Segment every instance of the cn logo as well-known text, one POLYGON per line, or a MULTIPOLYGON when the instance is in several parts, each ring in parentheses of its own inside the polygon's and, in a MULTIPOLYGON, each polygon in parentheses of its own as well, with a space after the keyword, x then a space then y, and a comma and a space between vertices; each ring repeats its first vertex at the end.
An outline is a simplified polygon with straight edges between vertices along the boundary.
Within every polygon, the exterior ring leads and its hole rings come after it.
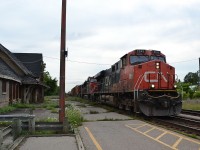
MULTIPOLYGON (((158 74, 160 73, 152 71, 148 71, 144 73, 144 78, 145 82, 150 82, 150 83, 154 82, 158 82, 158 74), (154 75, 154 79, 153 77, 154 75)), ((166 82, 168 82, 167 78, 164 76, 162 72, 160 74, 162 79, 166 82)))

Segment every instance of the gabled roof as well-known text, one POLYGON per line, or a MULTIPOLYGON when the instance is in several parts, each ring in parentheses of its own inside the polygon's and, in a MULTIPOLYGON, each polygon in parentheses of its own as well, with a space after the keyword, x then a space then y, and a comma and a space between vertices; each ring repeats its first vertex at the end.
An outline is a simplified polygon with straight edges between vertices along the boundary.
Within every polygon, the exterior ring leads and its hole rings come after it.
POLYGON ((28 70, 23 64, 24 63, 20 63, 22 62, 20 61, 15 57, 13 53, 12 53, 6 48, 1 44, 0 45, 0 50, 1 50, 16 64, 26 75, 35 76, 31 73, 32 72, 28 70))
POLYGON ((0 58, 0 78, 2 78, 12 80, 19 82, 23 84, 40 85, 46 87, 47 87, 44 83, 39 80, 36 79, 39 74, 43 71, 42 68, 42 54, 27 54, 23 53, 17 54, 19 53, 14 54, 12 53, 2 45, 0 43, 0 51, 1 51, 9 57, 4 59, 8 59, 8 58, 20 69, 24 72, 24 75, 21 75, 17 74, 17 72, 7 64, 5 60, 0 58), (32 64, 27 63, 29 62, 32 62, 32 64), (20 61, 23 60, 23 63, 20 61), (35 63, 34 61, 35 59, 35 63), (34 75, 35 73, 36 75, 34 75))
POLYGON ((11 80, 16 81, 21 83, 21 78, 7 65, 4 61, 0 59, 0 77, 2 78, 11 80))
POLYGON ((16 57, 17 58, 22 62, 25 67, 26 65, 26 68, 32 72, 36 77, 40 77, 42 72, 43 72, 42 65, 43 61, 43 57, 42 54, 34 53, 13 53, 16 57))

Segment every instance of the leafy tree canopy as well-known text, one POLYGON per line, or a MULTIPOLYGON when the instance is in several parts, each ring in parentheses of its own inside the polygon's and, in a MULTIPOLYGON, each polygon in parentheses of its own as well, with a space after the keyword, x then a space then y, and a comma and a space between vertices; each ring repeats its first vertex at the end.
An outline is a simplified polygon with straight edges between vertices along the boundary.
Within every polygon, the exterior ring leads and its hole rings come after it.
MULTIPOLYGON (((54 95, 58 95, 58 90, 59 88, 57 84, 58 80, 56 78, 52 78, 49 72, 48 71, 44 71, 44 77, 43 80, 44 78, 43 82, 48 86, 50 87, 48 88, 46 88, 44 94, 46 96, 54 95)), ((46 64, 43 65, 44 70, 45 70, 46 66, 46 64)))
POLYGON ((190 84, 194 85, 198 84, 199 76, 198 78, 198 73, 197 72, 195 73, 189 72, 184 78, 184 82, 187 83, 192 83, 190 84))

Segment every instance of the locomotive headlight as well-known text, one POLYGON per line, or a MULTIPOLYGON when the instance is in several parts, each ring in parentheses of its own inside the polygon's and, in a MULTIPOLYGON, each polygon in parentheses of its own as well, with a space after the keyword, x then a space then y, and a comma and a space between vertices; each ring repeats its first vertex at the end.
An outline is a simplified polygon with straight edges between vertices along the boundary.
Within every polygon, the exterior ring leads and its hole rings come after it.
POLYGON ((153 84, 151 84, 151 88, 153 88, 154 90, 155 86, 154 84, 153 84))
POLYGON ((174 86, 175 90, 177 87, 176 83, 174 86))
POLYGON ((154 65, 156 65, 156 69, 159 69, 160 67, 160 63, 158 62, 154 65))

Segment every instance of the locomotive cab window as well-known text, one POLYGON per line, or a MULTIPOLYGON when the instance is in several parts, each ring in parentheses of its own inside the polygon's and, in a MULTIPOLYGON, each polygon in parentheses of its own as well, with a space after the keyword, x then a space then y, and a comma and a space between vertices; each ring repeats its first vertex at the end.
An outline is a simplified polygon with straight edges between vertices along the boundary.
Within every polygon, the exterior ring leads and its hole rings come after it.
POLYGON ((159 60, 163 62, 167 62, 165 61, 165 57, 161 56, 151 56, 150 59, 153 60, 159 60))
POLYGON ((143 63, 149 61, 149 56, 144 55, 142 56, 136 56, 132 55, 131 57, 130 55, 130 62, 132 65, 135 64, 143 63))

